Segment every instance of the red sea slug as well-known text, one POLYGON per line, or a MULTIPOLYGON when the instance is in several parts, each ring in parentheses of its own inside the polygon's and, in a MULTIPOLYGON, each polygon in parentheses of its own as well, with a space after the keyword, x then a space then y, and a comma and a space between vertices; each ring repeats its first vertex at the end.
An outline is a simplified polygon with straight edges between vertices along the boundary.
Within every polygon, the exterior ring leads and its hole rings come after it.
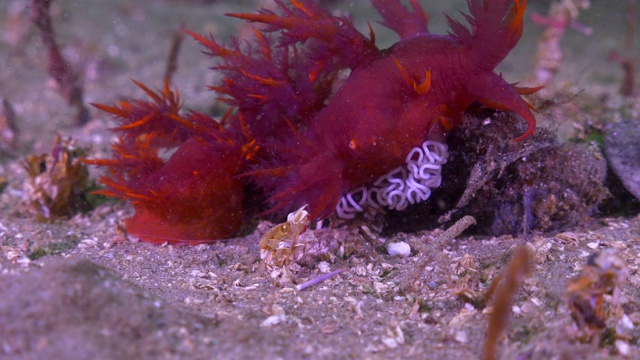
POLYGON ((210 38, 191 33, 220 62, 216 67, 226 77, 213 88, 232 108, 219 124, 205 114, 180 113, 178 97, 168 89, 157 93, 145 88, 153 101, 128 101, 114 107, 98 106, 120 118, 120 141, 114 144, 115 159, 91 161, 109 167, 113 176, 102 179, 108 187, 103 193, 133 201, 137 214, 126 222, 128 230, 146 240, 197 243, 229 236, 241 226, 244 196, 266 194, 269 211, 292 211, 306 204, 312 220, 337 214, 349 218, 366 206, 400 209, 429 197, 430 189, 439 185, 441 165, 446 162, 447 150, 445 142, 448 131, 459 123, 465 110, 474 100, 495 109, 516 111, 528 123, 528 130, 514 140, 524 139, 535 131, 535 120, 528 105, 520 95, 534 90, 513 87, 493 71, 520 39, 527 0, 468 0, 470 15, 464 15, 472 29, 448 17, 452 32, 446 36, 430 34, 428 30, 428 17, 416 0, 411 0, 411 11, 396 0, 371 0, 383 19, 383 24, 399 34, 401 40, 388 49, 377 49, 373 29, 367 38, 356 30, 348 18, 333 16, 312 0, 290 0, 288 5, 278 0, 276 12, 263 9, 257 14, 228 14, 234 17, 265 24, 267 28, 255 31, 255 42, 243 43, 234 39, 226 48, 210 38), (163 148, 178 148, 167 161, 157 154, 163 148))
POLYGON ((226 237, 238 230, 243 220, 243 207, 244 185, 235 175, 239 174, 243 164, 242 156, 251 156, 250 146, 242 146, 239 136, 234 135, 209 116, 199 113, 179 114, 180 103, 178 97, 165 86, 163 92, 153 92, 142 84, 137 83, 154 101, 122 101, 116 106, 94 105, 101 109, 116 115, 122 124, 113 130, 121 134, 119 140, 113 144, 114 159, 90 159, 85 162, 108 167, 112 176, 104 176, 101 180, 108 188, 97 193, 131 201, 135 206, 136 214, 124 222, 128 233, 147 241, 159 243, 167 242, 197 243, 226 237), (178 147, 167 161, 158 154, 164 149, 178 147))

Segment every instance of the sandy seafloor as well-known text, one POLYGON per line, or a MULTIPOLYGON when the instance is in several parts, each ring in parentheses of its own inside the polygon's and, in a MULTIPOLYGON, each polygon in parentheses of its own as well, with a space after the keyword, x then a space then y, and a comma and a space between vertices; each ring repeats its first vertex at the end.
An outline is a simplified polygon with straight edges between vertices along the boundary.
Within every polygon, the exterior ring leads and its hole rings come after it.
MULTIPOLYGON (((24 0, 5 0, 0 3, 0 96, 10 101, 17 114, 20 141, 12 154, 0 152, 0 174, 9 180, 0 197, 0 358, 22 359, 209 358, 231 359, 248 358, 290 359, 297 358, 417 358, 452 359, 479 358, 489 313, 455 296, 458 279, 469 273, 470 289, 480 293, 508 262, 510 248, 527 241, 532 252, 533 273, 516 296, 510 325, 499 343, 500 359, 586 359, 639 357, 640 321, 640 216, 598 218, 589 227, 565 229, 560 233, 494 237, 464 236, 444 243, 434 242, 442 229, 377 237, 364 237, 361 225, 352 224, 314 231, 319 240, 347 244, 351 256, 327 256, 330 270, 347 269, 336 277, 301 292, 292 286, 276 286, 261 264, 258 243, 264 224, 247 236, 193 247, 150 244, 130 241, 117 231, 116 224, 133 212, 131 205, 110 201, 90 213, 48 223, 37 222, 22 203, 23 187, 27 175, 21 163, 27 154, 50 152, 55 132, 75 138, 79 145, 89 147, 95 156, 105 156, 113 136, 106 130, 114 124, 108 116, 93 109, 91 122, 82 128, 73 127, 72 114, 46 73, 46 54, 37 34, 17 9, 24 0), (566 280, 577 275, 590 253, 607 248, 616 249, 631 273, 620 298, 625 338, 616 343, 580 343, 566 304, 566 280), (390 257, 385 250, 385 243, 400 241, 417 245, 407 258, 390 257), (468 270, 460 259, 474 259, 476 270, 468 270), (30 261, 29 255, 42 250, 48 255, 30 261)), ((172 35, 183 20, 195 32, 213 33, 220 40, 236 33, 241 22, 221 16, 226 12, 247 12, 256 7, 253 1, 219 1, 209 5, 186 1, 84 1, 58 0, 53 7, 55 26, 67 57, 84 71, 86 102, 110 103, 121 97, 142 95, 129 79, 139 80, 153 86, 160 86, 172 35)), ((615 109, 625 101, 615 94, 621 77, 620 67, 607 60, 607 52, 623 47, 625 0, 594 0, 592 8, 579 19, 595 30, 591 37, 569 31, 564 42, 567 57, 556 82, 585 99, 609 99, 599 107, 611 107, 611 121, 622 119, 615 109)), ((184 41, 174 82, 188 108, 203 110, 211 105, 214 95, 205 89, 219 78, 194 40, 184 41)), ((524 38, 499 69, 512 83, 530 76, 540 29, 527 20, 524 38)), ((357 26, 366 32, 366 21, 373 22, 380 44, 390 44, 394 37, 375 23, 377 19, 367 1, 344 1, 335 6, 353 12, 357 26)), ((424 1, 434 32, 444 32, 442 11, 467 10, 463 1, 424 1)), ((319 276, 319 267, 306 264, 295 277, 297 283, 319 276)), ((528 14, 545 11, 549 2, 530 0, 528 14)), ((576 118, 590 118, 591 113, 575 113, 576 118)))

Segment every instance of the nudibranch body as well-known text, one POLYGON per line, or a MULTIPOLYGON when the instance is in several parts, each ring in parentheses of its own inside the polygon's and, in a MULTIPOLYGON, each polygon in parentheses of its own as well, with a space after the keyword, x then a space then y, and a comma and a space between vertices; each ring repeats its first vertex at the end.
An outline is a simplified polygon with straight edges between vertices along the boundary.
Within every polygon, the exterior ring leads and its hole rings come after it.
MULTIPOLYGON (((401 35, 401 40, 389 49, 372 51, 370 47, 363 46, 340 50, 361 61, 351 64, 351 74, 325 107, 312 117, 308 129, 301 134, 307 139, 297 144, 294 153, 281 155, 288 170, 279 184, 272 191, 276 208, 292 209, 307 204, 312 218, 324 218, 332 213, 342 197, 353 189, 383 181, 381 177, 390 172, 401 172, 404 163, 408 168, 412 159, 407 155, 414 149, 429 149, 427 141, 444 142, 447 132, 460 121, 466 108, 475 100, 495 109, 510 109, 521 115, 529 124, 528 130, 516 140, 529 136, 535 130, 535 121, 528 104, 519 96, 522 91, 509 84, 493 71, 520 39, 526 0, 469 0, 471 15, 466 17, 473 27, 473 32, 449 17, 453 33, 448 36, 435 35, 428 32, 426 15, 417 2, 412 0, 413 13, 394 0, 374 0, 373 4, 382 15, 386 25, 401 35)), ((312 8, 307 8, 304 2, 293 1, 293 11, 281 16, 270 13, 233 15, 247 20, 265 23, 284 31, 284 35, 299 41, 310 39, 329 42, 322 30, 326 20, 312 8), (305 23, 295 23, 290 17, 298 11, 308 17, 305 23), (304 38, 295 37, 296 26, 310 29, 304 38)), ((393 201, 375 201, 383 187, 372 198, 370 190, 360 197, 359 205, 376 203, 394 208, 404 208, 405 200, 401 205, 393 201)), ((406 175, 390 178, 403 180, 402 188, 413 192, 427 186, 424 182, 417 187, 407 186, 411 182, 406 175)), ((412 197, 419 200, 429 196, 427 189, 412 197)), ((352 39, 353 44, 367 44, 366 38, 352 39)), ((438 168, 447 158, 426 165, 438 168)), ((446 149, 440 149, 440 157, 446 156, 446 149)), ((404 199, 411 199, 411 194, 405 194, 404 199)))
POLYGON ((461 120, 466 109, 474 100, 495 109, 516 111, 529 124, 526 132, 514 140, 524 139, 535 131, 535 120, 527 103, 519 96, 532 90, 513 87, 493 71, 520 39, 527 0, 468 0, 470 15, 465 16, 472 30, 449 17, 450 35, 432 35, 428 30, 428 17, 416 0, 410 0, 411 10, 403 6, 399 0, 372 0, 383 19, 383 24, 398 33, 401 40, 386 50, 378 49, 372 29, 368 37, 357 31, 347 17, 335 17, 312 0, 290 0, 288 5, 278 0, 276 11, 262 9, 258 14, 228 14, 234 17, 267 25, 265 29, 255 31, 255 42, 245 43, 235 40, 226 47, 209 38, 191 33, 219 63, 216 67, 226 77, 213 88, 231 108, 219 124, 205 114, 181 113, 176 95, 167 89, 157 93, 143 87, 153 101, 126 101, 114 106, 98 106, 118 116, 120 141, 114 145, 115 159, 90 161, 110 168, 112 175, 102 180, 109 188, 102 193, 133 201, 137 214, 127 222, 127 228, 145 240, 196 243, 229 236, 239 228, 247 196, 268 196, 268 211, 292 211, 305 205, 311 219, 323 219, 337 210, 338 215, 349 218, 366 206, 400 209, 428 198, 431 188, 439 186, 441 166, 447 161, 446 136, 461 120), (164 148, 179 148, 168 161, 160 158, 157 153, 164 148))

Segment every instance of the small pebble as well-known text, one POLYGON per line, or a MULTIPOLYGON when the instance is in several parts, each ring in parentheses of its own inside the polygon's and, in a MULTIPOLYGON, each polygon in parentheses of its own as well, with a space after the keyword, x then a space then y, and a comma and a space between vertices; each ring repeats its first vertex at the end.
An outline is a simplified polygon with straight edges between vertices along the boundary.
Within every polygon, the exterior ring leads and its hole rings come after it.
POLYGON ((410 245, 404 242, 398 242, 396 243, 391 243, 387 245, 387 250, 390 256, 397 256, 406 257, 410 255, 411 250, 410 245))
POLYGON ((466 343, 469 341, 467 333, 464 331, 457 331, 454 335, 455 342, 456 341, 460 343, 466 343))
POLYGON ((261 326, 266 327, 270 327, 286 321, 286 316, 283 314, 279 314, 275 315, 272 315, 266 318, 261 324, 261 326))
POLYGON ((630 345, 625 341, 620 339, 615 341, 615 347, 619 354, 624 356, 628 355, 630 350, 630 345))
POLYGON ((634 325, 628 315, 624 314, 620 321, 620 324, 624 329, 629 330, 629 331, 634 329, 634 325))
POLYGON ((323 261, 319 263, 318 264, 317 266, 320 272, 325 274, 330 272, 331 271, 329 262, 323 261))
POLYGON ((383 343, 387 348, 392 349, 398 347, 398 343, 395 339, 388 337, 383 337, 382 340, 383 343))

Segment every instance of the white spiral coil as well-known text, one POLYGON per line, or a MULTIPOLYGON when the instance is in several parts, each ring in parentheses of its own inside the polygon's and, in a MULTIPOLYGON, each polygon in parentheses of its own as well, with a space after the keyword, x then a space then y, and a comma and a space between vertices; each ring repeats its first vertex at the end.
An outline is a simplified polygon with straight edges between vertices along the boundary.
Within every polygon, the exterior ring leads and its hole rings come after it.
POLYGON ((425 201, 430 197, 432 189, 440 186, 442 179, 441 175, 442 165, 447 162, 448 152, 446 145, 435 141, 425 141, 422 145, 411 150, 406 158, 406 165, 394 169, 376 180, 370 188, 362 186, 352 190, 341 198, 336 208, 337 215, 342 218, 352 219, 367 206, 374 208, 386 207, 393 210, 403 210, 410 205, 425 201))

